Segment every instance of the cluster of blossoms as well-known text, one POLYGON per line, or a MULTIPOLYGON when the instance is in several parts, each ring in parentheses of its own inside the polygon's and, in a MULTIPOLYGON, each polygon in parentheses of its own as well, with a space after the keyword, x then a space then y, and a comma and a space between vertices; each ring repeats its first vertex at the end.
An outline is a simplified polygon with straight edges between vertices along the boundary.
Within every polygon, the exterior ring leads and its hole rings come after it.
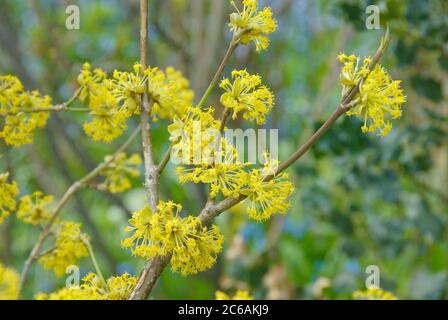
POLYGON ((189 88, 189 83, 180 72, 169 67, 164 71, 154 68, 143 69, 142 64, 135 64, 132 72, 126 72, 115 70, 111 78, 101 69, 90 70, 90 65, 86 63, 77 79, 81 89, 79 97, 82 101, 88 101, 92 120, 84 124, 84 131, 95 140, 101 140, 108 143, 122 134, 127 127, 127 119, 133 115, 139 114, 144 92, 148 90, 149 99, 153 102, 151 114, 154 119, 163 118, 173 119, 175 115, 182 116, 193 101, 193 93, 189 88))
POLYGON ((221 291, 216 291, 215 295, 215 299, 218 300, 253 300, 253 298, 248 291, 242 290, 237 290, 233 296, 231 296, 221 291))
POLYGON ((368 289, 363 291, 357 291, 353 292, 353 299, 360 300, 397 300, 398 298, 391 293, 384 290, 380 288, 374 287, 372 287, 368 289))
POLYGON ((257 221, 263 221, 269 219, 275 213, 285 214, 290 206, 290 198, 294 190, 294 186, 292 182, 289 181, 287 173, 282 173, 278 175, 275 175, 273 179, 268 180, 265 178, 272 174, 272 163, 277 161, 271 160, 265 163, 264 169, 253 169, 248 173, 245 185, 240 192, 248 198, 244 201, 248 203, 246 210, 248 216, 257 221))
POLYGON ((259 125, 264 124, 266 115, 273 107, 273 95, 267 87, 261 84, 261 77, 258 75, 251 75, 245 70, 233 70, 231 74, 233 79, 233 83, 227 78, 221 81, 220 86, 226 91, 221 97, 221 103, 227 108, 233 110, 233 119, 236 119, 239 112, 242 112, 244 119, 251 121, 255 121, 259 125))
POLYGON ((184 164, 199 163, 212 163, 215 143, 219 133, 220 122, 214 118, 214 108, 210 107, 204 110, 197 107, 191 107, 187 109, 186 114, 182 117, 175 116, 172 123, 168 127, 168 132, 171 134, 169 139, 172 145, 171 153, 173 158, 184 164))
POLYGON ((36 112, 40 109, 41 110, 51 106, 51 98, 45 95, 41 95, 38 91, 25 91, 23 85, 17 77, 9 75, 0 76, 0 115, 4 115, 3 123, 0 132, 0 138, 4 140, 8 145, 19 146, 32 143, 34 138, 34 133, 36 129, 44 127, 49 116, 49 112, 36 112))
POLYGON ((5 218, 9 216, 11 212, 15 210, 17 205, 16 198, 19 191, 16 181, 8 182, 9 173, 2 173, 0 176, 0 225, 5 218))
POLYGON ((14 270, 10 268, 6 267, 0 263, 0 300, 14 300, 18 299, 19 295, 19 283, 20 277, 18 273, 14 270))
POLYGON ((133 234, 122 241, 122 246, 126 248, 130 248, 134 255, 146 258, 151 258, 157 255, 163 256, 173 253, 170 261, 173 272, 179 272, 183 275, 195 274, 209 268, 215 263, 217 254, 221 251, 223 238, 218 229, 215 225, 208 227, 202 226, 198 218, 190 215, 186 217, 181 217, 180 212, 182 208, 181 205, 171 202, 160 202, 155 213, 147 207, 135 213, 129 221, 130 225, 124 230, 133 234))
POLYGON ((50 211, 49 206, 53 201, 53 196, 49 195, 45 195, 40 191, 36 191, 30 195, 26 195, 21 198, 18 211, 17 212, 17 218, 21 220, 25 223, 35 225, 42 224, 46 222, 50 216, 50 211))
POLYGON ((43 293, 39 293, 36 297, 37 300, 127 300, 129 296, 136 284, 137 278, 125 273, 120 276, 114 276, 108 279, 104 285, 99 276, 94 273, 88 273, 82 280, 82 284, 77 286, 68 287, 49 294, 43 293))
POLYGON ((243 0, 243 9, 240 11, 233 1, 231 1, 232 4, 237 11, 231 14, 229 24, 230 28, 238 42, 242 44, 248 44, 253 41, 255 42, 257 51, 266 50, 269 44, 269 38, 266 36, 277 30, 277 23, 272 17, 272 12, 270 7, 266 7, 261 11, 257 11, 257 0, 243 0))
POLYGON ((401 106, 406 102, 406 98, 400 86, 400 81, 392 79, 388 73, 380 65, 376 65, 373 70, 369 71, 369 66, 371 62, 371 58, 365 58, 361 64, 360 58, 354 55, 349 56, 342 54, 337 58, 344 64, 341 72, 340 81, 343 88, 342 95, 344 96, 361 81, 359 91, 355 96, 351 103, 352 107, 345 113, 350 116, 355 115, 361 118, 364 122, 361 128, 362 132, 378 132, 378 134, 384 136, 388 135, 392 128, 392 124, 390 119, 396 119, 401 117, 402 111, 401 106))
POLYGON ((117 193, 122 192, 132 187, 129 177, 138 177, 140 173, 139 168, 138 168, 142 161, 140 155, 134 154, 129 157, 124 152, 119 154, 111 161, 110 160, 112 156, 106 156, 105 162, 110 162, 99 174, 105 178, 104 182, 99 185, 99 188, 106 189, 112 193, 117 193))
POLYGON ((81 258, 89 255, 88 249, 85 243, 89 238, 87 234, 81 233, 81 225, 77 223, 66 221, 60 223, 56 226, 54 246, 47 252, 40 257, 39 262, 47 269, 52 269, 58 277, 64 275, 68 266, 73 265, 81 258))

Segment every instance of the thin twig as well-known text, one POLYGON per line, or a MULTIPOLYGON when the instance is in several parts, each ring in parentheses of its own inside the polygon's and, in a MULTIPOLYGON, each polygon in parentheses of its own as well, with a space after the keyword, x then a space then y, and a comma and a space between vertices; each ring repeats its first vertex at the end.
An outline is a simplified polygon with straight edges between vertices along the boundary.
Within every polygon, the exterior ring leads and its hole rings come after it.
POLYGON ((104 288, 108 289, 107 283, 102 273, 94 253, 92 246, 90 242, 86 237, 82 236, 81 235, 81 240, 84 244, 88 250, 90 258, 98 276, 99 276, 102 282, 104 288))
POLYGON ((198 107, 201 108, 204 106, 209 96, 213 90, 222 74, 225 66, 227 63, 230 57, 234 51, 238 46, 238 40, 237 42, 235 38, 232 38, 228 48, 224 57, 216 72, 209 85, 205 91, 203 95, 198 104, 198 107))

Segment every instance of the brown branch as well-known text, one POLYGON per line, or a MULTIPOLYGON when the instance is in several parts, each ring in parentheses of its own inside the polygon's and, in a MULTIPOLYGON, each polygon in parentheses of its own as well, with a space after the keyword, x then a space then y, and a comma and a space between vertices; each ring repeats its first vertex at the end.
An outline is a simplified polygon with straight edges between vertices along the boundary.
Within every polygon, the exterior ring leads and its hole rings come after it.
MULTIPOLYGON (((142 137, 142 144, 144 157, 145 177, 145 186, 147 194, 149 207, 155 212, 157 208, 158 200, 158 196, 159 176, 158 169, 154 162, 151 139, 151 126, 149 120, 150 109, 147 89, 146 87, 142 99, 141 123, 142 137)), ((151 291, 156 279, 159 277, 164 267, 158 268, 156 266, 165 265, 161 263, 163 259, 162 257, 156 257, 147 261, 144 269, 140 275, 137 284, 129 298, 131 300, 141 300, 146 298, 146 292, 151 291)), ((145 69, 147 57, 147 48, 148 10, 148 4, 147 0, 140 0, 140 62, 145 69)))
POLYGON ((91 110, 88 108, 69 108, 69 106, 79 95, 81 91, 80 87, 69 100, 60 104, 54 105, 47 107, 41 107, 32 109, 24 110, 18 109, 20 110, 10 110, 3 112, 0 113, 0 116, 4 117, 10 115, 15 115, 21 113, 27 113, 50 112, 62 112, 66 111, 79 112, 88 112, 91 110))
MULTIPOLYGON (((151 125, 149 121, 150 107, 150 100, 148 96, 147 86, 142 96, 141 121, 141 126, 142 144, 144 160, 144 166, 145 170, 144 175, 144 182, 147 194, 149 206, 155 212, 158 202, 158 185, 159 175, 154 160, 151 133, 151 125)), ((145 70, 147 63, 148 19, 148 0, 140 0, 140 62, 145 70)))

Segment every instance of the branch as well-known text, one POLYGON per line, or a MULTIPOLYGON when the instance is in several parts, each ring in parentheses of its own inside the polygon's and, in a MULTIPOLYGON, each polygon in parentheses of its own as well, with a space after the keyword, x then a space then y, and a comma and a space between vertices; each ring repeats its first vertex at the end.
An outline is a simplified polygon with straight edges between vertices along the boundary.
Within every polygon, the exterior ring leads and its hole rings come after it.
POLYGON ((19 288, 19 294, 23 289, 32 264, 39 256, 39 252, 45 240, 51 232, 51 228, 60 214, 62 209, 71 197, 78 191, 85 186, 112 162, 116 159, 118 155, 124 151, 132 142, 136 137, 140 131, 140 127, 138 127, 131 135, 115 152, 111 157, 101 163, 85 176, 71 185, 59 201, 53 210, 48 222, 41 232, 39 237, 28 257, 24 264, 24 267, 22 271, 19 288))
POLYGON ((88 112, 91 110, 88 108, 69 108, 69 106, 79 95, 81 91, 81 88, 79 88, 70 99, 63 103, 47 107, 41 107, 32 109, 24 110, 21 109, 17 110, 11 110, 5 111, 0 113, 0 116, 4 117, 10 115, 15 115, 21 113, 27 113, 50 112, 61 112, 65 111, 78 112, 88 112))
MULTIPOLYGON (((159 178, 157 167, 154 162, 151 134, 151 125, 149 121, 150 107, 150 100, 148 97, 148 89, 145 85, 145 90, 142 97, 141 106, 141 127, 142 145, 144 161, 144 182, 147 194, 149 206, 155 212, 158 202, 158 182, 159 178)), ((140 62, 144 70, 147 64, 147 52, 148 30, 148 0, 140 0, 140 62)))

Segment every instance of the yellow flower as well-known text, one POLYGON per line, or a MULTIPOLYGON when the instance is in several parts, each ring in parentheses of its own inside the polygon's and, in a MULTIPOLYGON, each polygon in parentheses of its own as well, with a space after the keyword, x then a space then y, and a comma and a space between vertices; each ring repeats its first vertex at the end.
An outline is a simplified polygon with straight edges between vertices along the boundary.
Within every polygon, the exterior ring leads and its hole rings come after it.
POLYGON ((23 91, 23 87, 18 78, 11 76, 0 76, 0 113, 5 112, 12 112, 12 114, 5 116, 2 130, 0 132, 0 136, 8 145, 19 146, 25 144, 29 144, 33 142, 35 129, 45 127, 50 112, 29 112, 32 110, 51 106, 51 98, 48 96, 43 96, 37 91, 23 91))
POLYGON ((391 131, 392 127, 391 119, 396 119, 401 117, 402 111, 401 106, 406 102, 406 98, 400 86, 400 81, 394 81, 386 71, 380 65, 376 65, 373 70, 369 73, 367 68, 370 63, 370 58, 365 58, 361 66, 359 58, 353 55, 349 56, 341 55, 337 58, 344 63, 341 75, 341 83, 343 87, 342 95, 345 96, 362 78, 362 83, 359 91, 352 100, 352 108, 345 113, 350 116, 355 115, 361 118, 364 122, 361 128, 362 132, 378 132, 378 135, 386 136, 391 131))
POLYGON ((17 217, 25 223, 33 224, 34 225, 41 224, 47 221, 50 215, 50 211, 48 207, 53 201, 53 196, 49 195, 44 195, 41 191, 37 191, 29 195, 23 196, 20 201, 19 210, 18 208, 17 217))
POLYGON ((127 127, 126 121, 128 117, 128 113, 119 108, 117 101, 110 91, 110 90, 105 87, 99 87, 95 93, 91 93, 89 101, 90 114, 93 118, 92 121, 84 124, 84 131, 95 140, 100 140, 108 143, 122 134, 127 127))
POLYGON ((154 245, 151 232, 153 215, 152 211, 149 207, 145 207, 139 211, 134 212, 129 222, 130 226, 125 227, 125 232, 132 232, 131 236, 122 240, 121 243, 122 247, 126 248, 130 248, 133 255, 144 257, 152 257, 157 254, 157 247, 154 245))
POLYGON ((268 161, 263 169, 255 169, 250 171, 247 176, 246 187, 241 189, 241 194, 248 196, 243 202, 248 202, 246 209, 247 214, 253 219, 257 221, 263 221, 269 219, 272 215, 277 213, 284 214, 290 208, 290 197, 294 189, 294 185, 290 182, 286 173, 282 173, 276 176, 272 179, 268 181, 264 180, 266 176, 271 174, 272 163, 268 161))
POLYGON ((122 246, 126 248, 131 248, 132 254, 150 259, 156 255, 164 256, 168 254, 173 254, 170 261, 173 272, 179 272, 183 275, 194 274, 211 267, 216 260, 216 255, 221 251, 223 238, 216 225, 209 228, 201 226, 198 218, 190 215, 184 218, 179 215, 182 208, 179 204, 170 201, 168 202, 160 202, 157 208, 157 213, 154 213, 147 207, 133 214, 133 216, 129 221, 131 226, 126 228, 125 231, 134 233, 130 236, 122 241, 122 246))
POLYGON ((266 122, 266 114, 273 108, 273 99, 274 97, 267 87, 261 84, 261 77, 258 75, 251 75, 245 70, 233 70, 231 74, 233 79, 233 83, 227 78, 221 81, 220 86, 222 88, 226 91, 221 97, 221 103, 226 107, 233 110, 233 114, 232 118, 236 119, 238 113, 242 111, 244 119, 255 121, 260 125, 266 122))
POLYGON ((66 268, 70 265, 76 264, 77 260, 88 255, 88 250, 82 239, 88 240, 88 235, 81 233, 81 224, 67 221, 68 222, 63 222, 58 225, 55 232, 55 241, 54 248, 42 256, 38 261, 47 269, 52 269, 55 273, 59 277, 65 274, 66 268))
POLYGON ((221 291, 216 291, 215 295, 215 299, 218 300, 253 300, 253 297, 250 295, 248 291, 242 290, 237 290, 235 294, 232 297, 225 293, 221 291))
POLYGON ((16 202, 16 198, 19 190, 17 184, 14 180, 10 183, 8 183, 9 172, 0 174, 0 225, 4 219, 10 215, 11 211, 15 210, 17 205, 16 202))
POLYGON ((101 69, 96 67, 92 73, 90 63, 84 63, 81 71, 77 78, 78 84, 80 85, 80 89, 79 100, 84 101, 89 100, 92 95, 97 93, 99 89, 105 86, 109 86, 110 82, 107 78, 107 74, 101 69))
POLYGON ((179 181, 182 183, 189 182, 210 184, 210 196, 215 198, 219 191, 225 196, 229 196, 238 197, 240 188, 241 188, 245 181, 245 175, 243 169, 247 164, 233 163, 215 163, 211 165, 205 164, 198 167, 178 167, 177 172, 179 176, 179 181))
POLYGON ((223 237, 220 233, 219 229, 213 224, 210 228, 204 227, 198 229, 196 233, 190 234, 188 240, 185 240, 182 246, 177 245, 174 249, 173 255, 171 259, 171 267, 174 272, 178 271, 183 275, 195 274, 211 268, 216 261, 217 257, 222 248, 223 237))
POLYGON ((132 276, 127 273, 125 273, 120 276, 115 276, 108 279, 107 282, 108 289, 107 298, 109 300, 127 300, 135 286, 137 282, 137 278, 132 276))
POLYGON ((151 114, 154 119, 163 118, 173 119, 175 116, 180 117, 184 116, 188 109, 193 104, 194 93, 189 87, 189 82, 180 72, 171 67, 167 67, 164 73, 156 68, 150 69, 148 72, 148 91, 154 103, 151 110, 151 114))
POLYGON ((14 270, 6 267, 0 263, 0 300, 15 300, 19 298, 19 289, 18 291, 19 285, 20 277, 18 273, 14 270))
POLYGON ((213 117, 214 109, 211 107, 205 110, 195 107, 190 107, 186 113, 182 118, 175 116, 172 124, 167 127, 170 134, 170 140, 172 144, 172 153, 173 159, 187 165, 191 164, 212 163, 214 155, 215 142, 219 133, 220 122, 213 117))
POLYGON ((193 92, 189 87, 189 83, 187 79, 183 77, 182 73, 169 66, 165 71, 160 70, 156 67, 143 70, 141 64, 134 64, 134 72, 124 72, 114 71, 112 85, 112 91, 119 102, 123 102, 124 108, 129 116, 140 112, 141 99, 146 85, 150 101, 153 105, 151 107, 151 115, 155 121, 159 118, 167 118, 172 119, 176 115, 180 117, 184 115, 186 111, 193 101, 193 92))
POLYGON ((398 300, 398 298, 389 292, 385 291, 380 288, 372 287, 368 289, 363 291, 358 290, 358 291, 353 292, 353 299, 360 300, 398 300))
POLYGON ((135 63, 134 66, 134 72, 122 72, 115 70, 113 74, 113 92, 115 96, 119 102, 123 102, 124 108, 129 116, 140 112, 139 108, 141 101, 142 94, 144 93, 146 83, 148 77, 147 70, 143 70, 142 64, 135 63))
POLYGON ((41 293, 37 294, 36 299, 39 300, 127 300, 137 281, 137 278, 125 273, 120 276, 116 276, 112 277, 107 280, 106 288, 98 276, 93 273, 88 273, 82 280, 83 283, 80 285, 62 289, 49 294, 41 293))
POLYGON ((258 52, 267 48, 269 44, 269 40, 267 36, 277 30, 277 23, 272 17, 272 12, 270 7, 266 7, 261 11, 257 11, 257 0, 243 0, 243 9, 241 12, 232 0, 231 2, 237 11, 230 15, 230 21, 229 25, 231 30, 234 34, 234 37, 242 44, 247 44, 254 40, 256 45, 256 49, 258 52))
MULTIPOLYGON (((99 186, 108 190, 112 193, 117 193, 122 192, 132 187, 129 177, 138 177, 140 173, 138 168, 141 163, 141 158, 138 154, 134 154, 129 157, 123 151, 104 169, 100 173, 100 175, 105 177, 105 181, 99 186)), ((104 161, 109 161, 111 156, 107 156, 104 161)))
POLYGON ((14 104, 15 100, 13 99, 22 93, 24 89, 22 84, 18 78, 14 76, 10 75, 0 75, 0 113, 11 111, 15 107, 14 104))

